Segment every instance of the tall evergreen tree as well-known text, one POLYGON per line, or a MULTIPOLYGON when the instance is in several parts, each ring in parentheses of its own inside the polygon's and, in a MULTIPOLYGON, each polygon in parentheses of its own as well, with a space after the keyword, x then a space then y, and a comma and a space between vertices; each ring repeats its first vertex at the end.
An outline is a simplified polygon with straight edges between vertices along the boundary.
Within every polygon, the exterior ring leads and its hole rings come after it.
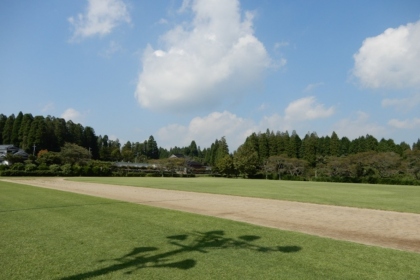
POLYGON ((31 144, 27 142, 29 141, 28 138, 32 122, 34 118, 32 115, 33 114, 24 114, 19 132, 20 147, 24 150, 29 153, 31 145, 31 144))
POLYGON ((189 147, 190 151, 190 156, 193 157, 198 157, 198 149, 195 141, 193 139, 189 147))
POLYGON ((290 137, 288 146, 287 151, 287 155, 292 158, 299 158, 299 152, 302 141, 298 134, 297 135, 296 131, 293 131, 291 137, 290 137))
POLYGON ((3 130, 3 136, 2 134, 3 140, 3 144, 13 144, 12 141, 12 137, 13 127, 15 119, 15 115, 13 114, 9 116, 6 121, 3 130))
POLYGON ((4 144, 3 141, 3 132, 5 124, 7 120, 7 116, 6 116, 2 114, 0 114, 0 144, 4 144))
POLYGON ((90 153, 93 159, 98 159, 99 157, 99 151, 97 137, 93 128, 88 126, 87 125, 84 129, 83 134, 83 147, 85 147, 90 153))
POLYGON ((13 124, 11 139, 11 142, 14 146, 19 147, 20 145, 19 136, 19 132, 23 118, 23 113, 21 112, 19 112, 13 124))
POLYGON ((333 131, 331 136, 330 145, 330 155, 335 156, 339 156, 340 154, 340 141, 338 135, 333 131))
POLYGON ((157 143, 154 139, 155 138, 151 135, 148 140, 147 143, 147 154, 148 158, 153 159, 158 159, 159 157, 159 151, 157 143))
POLYGON ((260 133, 258 136, 258 143, 259 151, 258 153, 259 157, 259 161, 262 162, 268 158, 270 154, 269 151, 269 145, 267 135, 267 133, 260 133))
POLYGON ((215 152, 215 157, 214 164, 216 167, 219 163, 221 161, 227 156, 229 155, 229 150, 227 142, 225 136, 223 136, 218 142, 218 146, 216 151, 215 152))

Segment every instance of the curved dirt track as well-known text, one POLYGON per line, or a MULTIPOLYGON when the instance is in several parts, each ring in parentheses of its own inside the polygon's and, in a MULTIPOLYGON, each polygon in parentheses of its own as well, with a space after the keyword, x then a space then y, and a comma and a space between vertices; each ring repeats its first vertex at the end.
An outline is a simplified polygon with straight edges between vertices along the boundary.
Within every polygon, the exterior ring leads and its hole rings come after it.
POLYGON ((333 206, 265 199, 178 191, 100 184, 67 181, 62 178, 44 178, 31 180, 25 179, 12 179, 7 181, 101 197, 170 209, 207 215, 269 227, 300 232, 342 240, 346 240, 364 244, 391 248, 416 252, 420 253, 420 214, 403 213, 388 211, 363 209, 347 207, 333 206))

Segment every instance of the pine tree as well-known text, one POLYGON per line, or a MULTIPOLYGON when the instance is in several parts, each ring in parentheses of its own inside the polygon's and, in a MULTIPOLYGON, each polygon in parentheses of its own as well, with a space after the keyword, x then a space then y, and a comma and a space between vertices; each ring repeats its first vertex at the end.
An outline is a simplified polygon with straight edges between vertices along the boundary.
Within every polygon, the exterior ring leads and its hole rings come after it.
POLYGON ((3 136, 2 134, 3 140, 3 144, 12 144, 12 137, 13 127, 15 119, 15 115, 13 114, 9 116, 6 121, 3 130, 3 136))
POLYGON ((214 165, 218 165, 219 161, 226 157, 225 156, 229 155, 229 150, 227 142, 225 138, 225 136, 223 136, 218 142, 218 147, 216 153, 214 165))
POLYGON ((268 158, 270 154, 269 151, 269 145, 267 135, 266 133, 263 133, 258 135, 259 158, 259 161, 262 162, 268 158))
POLYGON ((14 146, 19 147, 20 143, 19 138, 19 132, 23 118, 23 113, 21 112, 19 112, 13 124, 12 132, 11 137, 11 142, 14 146))
POLYGON ((4 144, 3 141, 3 132, 5 124, 7 120, 7 116, 6 116, 2 114, 0 114, 0 144, 4 144))
POLYGON ((190 145, 189 148, 190 152, 190 156, 193 157, 198 157, 198 151, 197 146, 195 141, 193 140, 190 145))
POLYGON ((333 156, 339 156, 340 154, 340 141, 337 134, 333 131, 332 136, 331 134, 330 147, 330 154, 333 156))
POLYGON ((155 138, 151 135, 148 140, 147 143, 147 157, 151 159, 158 159, 159 157, 159 151, 157 143, 154 139, 155 138))
POLYGON ((297 135, 296 131, 293 131, 291 136, 289 140, 288 148, 287 149, 287 153, 288 157, 294 158, 298 158, 300 157, 299 152, 302 141, 298 134, 297 135))
POLYGON ((28 143, 28 138, 31 126, 32 123, 34 118, 32 115, 33 114, 24 114, 19 132, 20 147, 24 150, 29 153, 31 145, 32 144, 28 143))

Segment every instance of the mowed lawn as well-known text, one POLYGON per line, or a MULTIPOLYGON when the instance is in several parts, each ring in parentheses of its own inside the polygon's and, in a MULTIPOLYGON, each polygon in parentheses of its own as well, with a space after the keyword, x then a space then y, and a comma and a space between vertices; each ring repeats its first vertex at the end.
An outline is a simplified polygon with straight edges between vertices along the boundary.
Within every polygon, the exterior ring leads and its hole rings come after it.
POLYGON ((227 220, 105 199, 5 182, 0 181, 0 279, 209 279, 420 279, 420 254, 363 245, 251 225, 227 220))
POLYGON ((256 180, 213 178, 206 177, 190 178, 160 178, 130 177, 126 178, 116 177, 103 177, 99 178, 83 177, 79 178, 70 178, 70 180, 77 181, 123 185, 142 187, 188 191, 265 198, 342 206, 346 206, 362 208, 388 210, 402 212, 420 213, 420 186, 381 185, 365 184, 331 183, 321 182, 311 182, 272 180, 256 180))

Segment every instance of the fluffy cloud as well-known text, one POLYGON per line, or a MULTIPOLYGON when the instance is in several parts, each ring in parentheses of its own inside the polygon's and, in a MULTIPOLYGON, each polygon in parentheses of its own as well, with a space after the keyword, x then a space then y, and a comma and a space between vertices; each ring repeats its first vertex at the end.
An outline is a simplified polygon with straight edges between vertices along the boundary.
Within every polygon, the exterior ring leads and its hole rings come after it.
POLYGON ((158 141, 160 145, 167 148, 177 142, 179 146, 188 146, 193 139, 200 145, 204 147, 209 147, 215 140, 225 136, 230 146, 230 152, 236 150, 245 140, 251 133, 261 131, 265 132, 267 128, 274 131, 281 131, 290 130, 300 122, 307 122, 319 118, 325 118, 333 113, 333 108, 325 109, 323 105, 317 103, 314 97, 309 97, 292 102, 285 111, 285 117, 278 114, 263 117, 258 123, 251 119, 242 118, 228 111, 220 112, 214 112, 204 117, 197 117, 191 120, 188 125, 172 124, 160 129, 157 134, 158 141), (305 114, 304 110, 313 112, 309 116, 298 118, 292 117, 299 112, 305 114), (291 108, 297 108, 292 110, 291 108))
POLYGON ((409 119, 401 121, 396 119, 393 119, 388 122, 388 125, 400 129, 420 129, 420 118, 416 118, 412 119, 409 119))
POLYGON ((180 143, 181 146, 188 146, 193 139, 200 145, 204 147, 209 147, 215 140, 225 136, 230 146, 231 151, 235 150, 239 145, 243 143, 246 137, 255 131, 256 127, 252 120, 243 119, 229 112, 226 111, 222 112, 214 112, 204 117, 197 117, 191 120, 187 126, 173 124, 160 129, 158 132, 159 145, 167 147, 173 143, 180 143))
POLYGON ((81 113, 76 110, 72 108, 68 108, 63 114, 62 112, 61 118, 65 119, 67 121, 71 120, 72 121, 75 123, 80 123, 83 117, 81 113))
POLYGON ((98 35, 102 36, 111 32, 116 26, 122 22, 130 23, 130 17, 125 3, 121 0, 88 0, 88 6, 86 12, 83 14, 78 14, 77 18, 71 17, 68 20, 74 29, 73 35, 71 40, 76 40, 98 35))
POLYGON ((323 104, 317 103, 314 96, 310 96, 308 97, 302 98, 292 102, 288 106, 285 110, 285 120, 290 121, 302 121, 328 117, 334 114, 335 110, 334 107, 325 108, 323 104))
POLYGON ((270 66, 270 59, 263 44, 255 37, 252 25, 253 17, 252 13, 246 12, 244 18, 241 17, 240 9, 238 0, 196 0, 192 1, 184 1, 182 10, 191 9, 195 17, 189 25, 177 26, 165 34, 161 39, 166 48, 154 50, 150 45, 144 52, 142 61, 144 67, 140 73, 135 95, 140 105, 147 108, 177 112, 188 109, 194 109, 214 106, 226 98, 234 98, 242 94, 252 85, 260 79, 264 69, 270 66))
POLYGON ((365 39, 359 51, 354 55, 355 65, 353 71, 354 76, 360 79, 361 84, 365 87, 372 88, 378 88, 382 87, 389 88, 395 88, 420 87, 420 53, 420 21, 395 28, 390 28, 378 36, 365 39))
POLYGON ((386 131, 385 127, 377 124, 370 121, 368 113, 358 111, 355 119, 347 118, 343 119, 338 122, 334 125, 334 131, 339 135, 345 136, 350 139, 354 139, 367 134, 371 135, 375 135, 375 137, 383 137, 386 131))

